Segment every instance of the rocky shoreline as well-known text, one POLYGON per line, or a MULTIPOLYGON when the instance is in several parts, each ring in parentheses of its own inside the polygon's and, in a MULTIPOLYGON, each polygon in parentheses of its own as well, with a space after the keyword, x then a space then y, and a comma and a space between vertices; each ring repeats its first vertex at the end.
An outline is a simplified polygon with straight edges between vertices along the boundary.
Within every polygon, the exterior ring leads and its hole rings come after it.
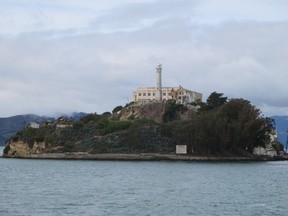
POLYGON ((7 158, 30 159, 44 159, 67 160, 106 160, 115 161, 113 160, 122 161, 217 161, 221 162, 230 161, 236 161, 234 162, 241 161, 271 161, 288 160, 288 157, 279 156, 275 157, 261 156, 262 157, 256 156, 248 157, 234 156, 230 157, 224 156, 202 156, 184 155, 170 154, 148 153, 142 153, 138 154, 130 153, 119 153, 117 154, 113 153, 91 154, 84 152, 74 152, 70 153, 66 152, 67 153, 47 153, 33 154, 18 156, 9 156, 5 155, 1 158, 7 158))

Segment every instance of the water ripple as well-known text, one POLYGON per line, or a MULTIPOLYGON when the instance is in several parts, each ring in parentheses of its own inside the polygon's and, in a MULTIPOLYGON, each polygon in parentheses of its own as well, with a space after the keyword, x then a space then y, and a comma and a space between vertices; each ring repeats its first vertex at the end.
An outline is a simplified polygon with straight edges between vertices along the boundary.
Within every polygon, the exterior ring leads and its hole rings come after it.
POLYGON ((114 215, 220 215, 262 215, 287 215, 287 194, 288 188, 286 182, 288 178, 288 162, 238 163, 201 163, 193 162, 189 163, 183 162, 174 163, 168 162, 128 162, 106 161, 68 161, 46 160, 22 160, 0 159, 1 170, 0 175, 0 215, 11 216, 44 216, 52 215, 71 216, 114 215))

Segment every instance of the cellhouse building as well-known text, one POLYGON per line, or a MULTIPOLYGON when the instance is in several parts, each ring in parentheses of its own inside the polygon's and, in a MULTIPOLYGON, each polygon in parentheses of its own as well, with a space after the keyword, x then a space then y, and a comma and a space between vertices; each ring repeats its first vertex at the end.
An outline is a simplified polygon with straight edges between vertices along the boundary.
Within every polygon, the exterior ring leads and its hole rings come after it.
POLYGON ((188 104, 197 101, 202 101, 202 94, 198 92, 192 91, 182 87, 181 85, 177 87, 162 87, 162 66, 160 63, 156 68, 156 86, 154 87, 140 87, 135 91, 133 93, 133 98, 134 102, 154 102, 152 101, 159 102, 164 102, 168 100, 174 100, 178 103, 183 104, 188 104))

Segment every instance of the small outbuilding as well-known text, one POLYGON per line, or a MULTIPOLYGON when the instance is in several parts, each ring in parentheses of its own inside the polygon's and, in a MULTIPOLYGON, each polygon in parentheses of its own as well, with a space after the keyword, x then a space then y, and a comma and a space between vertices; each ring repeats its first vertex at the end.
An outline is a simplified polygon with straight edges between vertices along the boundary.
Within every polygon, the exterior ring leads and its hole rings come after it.
POLYGON ((40 126, 41 125, 35 122, 30 122, 30 127, 33 128, 38 129, 40 126))
POLYGON ((187 154, 187 145, 176 145, 176 154, 187 154))

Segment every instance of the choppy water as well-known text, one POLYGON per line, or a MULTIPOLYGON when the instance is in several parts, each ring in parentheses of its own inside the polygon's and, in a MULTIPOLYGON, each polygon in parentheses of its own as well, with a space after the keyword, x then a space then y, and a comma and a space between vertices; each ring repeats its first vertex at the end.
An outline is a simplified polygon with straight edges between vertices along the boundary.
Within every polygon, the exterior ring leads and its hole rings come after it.
POLYGON ((288 162, 218 163, 178 162, 128 162, 106 161, 71 161, 0 159, 1 170, 0 175, 0 216, 42 216, 59 215, 63 216, 110 215, 217 215, 241 215, 246 216, 251 215, 255 216, 260 215, 288 215, 288 162))

